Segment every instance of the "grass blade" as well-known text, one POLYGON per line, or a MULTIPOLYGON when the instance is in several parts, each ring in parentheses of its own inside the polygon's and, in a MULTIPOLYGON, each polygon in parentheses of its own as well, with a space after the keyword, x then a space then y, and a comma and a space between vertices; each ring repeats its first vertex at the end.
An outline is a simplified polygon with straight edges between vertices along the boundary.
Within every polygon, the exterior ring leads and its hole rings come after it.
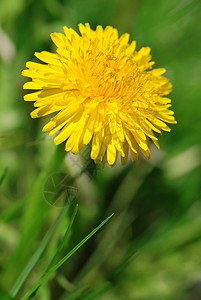
POLYGON ((40 245, 32 256, 27 264, 21 273, 13 286, 10 291, 10 295, 14 298, 17 294, 19 290, 31 271, 41 256, 47 245, 54 232, 66 209, 66 207, 64 207, 61 211, 54 224, 49 231, 40 245))
POLYGON ((74 211, 71 218, 70 222, 66 231, 64 235, 64 237, 55 254, 48 266, 42 277, 49 272, 49 271, 54 264, 57 259, 60 255, 63 249, 65 242, 66 241, 72 226, 76 215, 78 210, 78 204, 76 204, 74 211))
POLYGON ((103 226, 109 221, 114 214, 112 214, 107 218, 98 226, 91 232, 78 244, 68 253, 54 266, 46 273, 32 289, 20 300, 25 300, 30 298, 38 289, 49 277, 52 274, 62 265, 78 250, 103 226))
POLYGON ((8 167, 5 167, 5 168, 0 178, 0 187, 3 182, 5 178, 7 173, 8 167))
POLYGON ((33 244, 37 245, 40 240, 40 235, 47 216, 50 209, 50 205, 47 205, 43 198, 44 198, 42 193, 44 188, 44 184, 48 177, 54 173, 59 171, 62 163, 66 155, 66 153, 63 148, 63 145, 59 145, 62 147, 56 147, 54 152, 47 162, 45 162, 44 166, 34 182, 33 186, 28 194, 24 197, 24 204, 23 213, 20 219, 20 239, 17 246, 15 250, 11 255, 5 265, 5 267, 1 274, 1 284, 10 290, 15 280, 21 272, 33 253, 32 246, 33 244), (12 267, 15 265, 15 268, 12 267))
MULTIPOLYGON (((74 211, 69 224, 67 229, 64 235, 64 237, 55 254, 45 271, 41 278, 42 279, 49 271, 54 264, 57 259, 60 255, 62 251, 64 245, 69 233, 73 223, 76 215, 77 213, 78 208, 78 204, 76 204, 74 211)), ((39 287, 35 290, 34 294, 36 293, 39 287)))

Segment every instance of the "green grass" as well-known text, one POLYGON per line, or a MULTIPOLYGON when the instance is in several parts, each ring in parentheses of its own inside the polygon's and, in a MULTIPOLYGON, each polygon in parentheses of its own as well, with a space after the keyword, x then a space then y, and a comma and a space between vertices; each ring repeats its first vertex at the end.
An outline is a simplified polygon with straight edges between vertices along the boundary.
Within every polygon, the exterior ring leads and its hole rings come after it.
MULTIPOLYGON (((66 209, 65 206, 61 211, 58 217, 53 225, 45 237, 41 244, 34 253, 25 267, 22 271, 15 283, 10 291, 10 295, 13 297, 15 297, 26 279, 36 264, 43 253, 46 247, 56 228, 60 220, 66 209)), ((49 270, 52 264, 51 264, 49 268, 47 269, 49 270)), ((54 263, 54 259, 53 257, 53 261, 54 263)), ((56 251, 56 253, 55 256, 57 253, 56 251)))
POLYGON ((109 0, 69 0, 13 1, 1 0, 0 5, 0 190, 0 273, 0 299, 28 299, 28 295, 34 294, 33 298, 37 300, 63 300, 82 299, 121 300, 128 299, 151 300, 193 300, 201 298, 200 282, 201 224, 201 159, 200 120, 201 68, 200 51, 201 45, 200 34, 201 30, 200 19, 201 3, 197 0, 171 1, 109 0), (174 85, 171 95, 173 108, 178 124, 171 127, 172 131, 159 137, 161 150, 152 149, 152 158, 148 161, 142 159, 137 163, 111 169, 103 165, 97 168, 92 164, 82 161, 83 172, 76 164, 75 158, 65 154, 63 145, 55 147, 53 140, 40 130, 49 118, 31 120, 29 114, 32 110, 32 103, 24 102, 22 86, 26 79, 20 75, 27 60, 36 60, 33 55, 35 51, 55 51, 48 35, 53 32, 62 32, 62 27, 66 25, 75 29, 80 22, 89 22, 92 27, 111 25, 117 27, 120 33, 129 32, 132 39, 137 40, 137 49, 143 46, 150 46, 156 67, 165 67, 167 71, 166 75, 174 85), (60 219, 58 219, 60 212, 65 190, 57 189, 59 200, 52 205, 52 200, 43 192, 54 174, 67 174, 72 191, 68 190, 71 198, 60 219), (116 215, 99 231, 103 223, 112 212, 116 215), (75 210, 75 203, 79 203, 79 211, 75 210))

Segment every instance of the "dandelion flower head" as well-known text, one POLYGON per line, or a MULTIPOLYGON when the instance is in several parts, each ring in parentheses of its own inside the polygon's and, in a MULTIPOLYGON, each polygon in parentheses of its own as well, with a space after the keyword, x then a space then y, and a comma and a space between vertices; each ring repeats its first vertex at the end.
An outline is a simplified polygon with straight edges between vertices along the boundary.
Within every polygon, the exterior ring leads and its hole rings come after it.
POLYGON ((154 63, 151 59, 150 47, 143 47, 139 51, 135 51, 136 41, 129 43, 129 34, 124 34, 119 37, 116 29, 108 25, 104 30, 101 26, 97 26, 96 30, 92 30, 88 24, 79 24, 80 35, 70 28, 64 27, 64 33, 54 33, 50 35, 57 48, 56 53, 43 51, 34 55, 44 63, 27 62, 26 69, 21 74, 33 80, 24 84, 24 89, 37 90, 24 96, 24 101, 34 101, 35 108, 30 115, 33 119, 54 113, 54 115, 42 130, 51 136, 58 133, 54 140, 57 145, 65 141, 65 150, 77 154, 91 141, 91 157, 96 163, 100 163, 106 153, 108 163, 113 166, 116 162, 120 153, 122 165, 127 162, 129 150, 133 161, 138 160, 139 150, 146 158, 150 158, 150 139, 158 147, 158 140, 154 133, 171 130, 165 123, 176 124, 173 111, 169 110, 171 100, 165 96, 170 93, 172 86, 167 78, 161 75, 165 72, 165 68, 151 69, 154 63))

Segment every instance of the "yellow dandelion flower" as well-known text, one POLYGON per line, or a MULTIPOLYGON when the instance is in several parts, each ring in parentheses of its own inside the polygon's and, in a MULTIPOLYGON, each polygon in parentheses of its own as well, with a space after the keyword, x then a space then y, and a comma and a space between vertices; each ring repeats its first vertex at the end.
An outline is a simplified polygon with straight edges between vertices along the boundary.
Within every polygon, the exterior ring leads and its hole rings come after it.
POLYGON ((129 34, 124 34, 119 37, 118 32, 115 28, 108 26, 103 30, 102 26, 97 26, 95 31, 91 29, 89 24, 79 24, 80 36, 71 28, 64 27, 64 33, 54 33, 50 35, 57 48, 57 54, 43 51, 34 55, 43 62, 43 64, 32 62, 26 62, 27 69, 22 72, 23 76, 29 77, 33 80, 24 84, 24 89, 38 90, 24 96, 24 101, 33 101, 36 108, 31 114, 31 118, 38 118, 52 113, 56 113, 42 130, 51 136, 58 133, 54 140, 57 145, 66 141, 65 150, 77 154, 92 140, 91 153, 91 158, 97 163, 101 162, 106 152, 108 164, 114 165, 120 152, 122 164, 127 162, 129 149, 130 148, 132 161, 138 160, 139 149, 146 158, 150 158, 150 139, 159 147, 157 139, 153 132, 170 131, 166 123, 176 123, 173 113, 169 108, 171 100, 165 96, 169 94, 172 88, 167 78, 163 77, 164 68, 151 70, 154 63, 151 59, 150 47, 144 47, 135 52, 136 42, 134 41, 129 44, 129 34))

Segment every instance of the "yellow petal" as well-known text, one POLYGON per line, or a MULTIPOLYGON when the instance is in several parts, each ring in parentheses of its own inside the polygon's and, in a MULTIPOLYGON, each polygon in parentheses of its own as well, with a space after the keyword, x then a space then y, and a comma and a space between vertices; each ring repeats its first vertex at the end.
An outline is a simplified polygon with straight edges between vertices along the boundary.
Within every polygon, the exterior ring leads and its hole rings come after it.
POLYGON ((113 165, 114 164, 116 159, 116 156, 117 152, 116 154, 116 149, 113 143, 110 143, 107 148, 107 160, 110 165, 113 165))

